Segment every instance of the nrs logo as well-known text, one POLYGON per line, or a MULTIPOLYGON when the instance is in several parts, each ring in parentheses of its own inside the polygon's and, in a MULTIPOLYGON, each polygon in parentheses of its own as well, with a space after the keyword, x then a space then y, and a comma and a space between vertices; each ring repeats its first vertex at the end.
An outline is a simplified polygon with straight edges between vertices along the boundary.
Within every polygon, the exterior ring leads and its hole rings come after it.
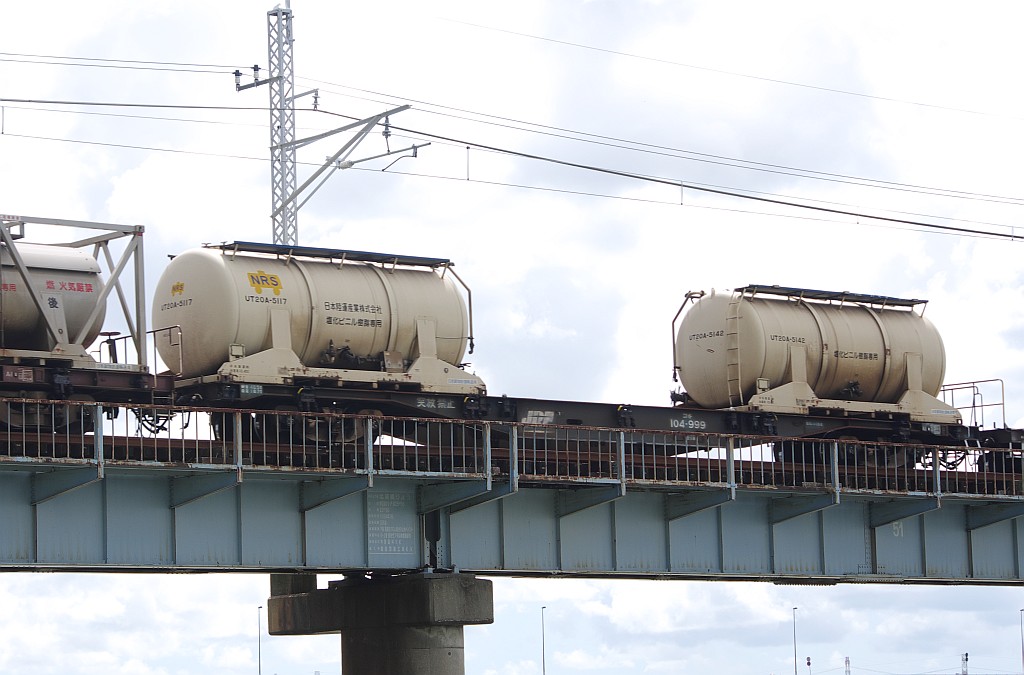
POLYGON ((183 295, 184 291, 184 282, 175 282, 171 288, 171 292, 172 296, 179 295, 183 295))
POLYGON ((272 290, 275 295, 280 295, 282 284, 280 279, 277 275, 269 274, 262 270, 258 270, 255 272, 248 272, 248 279, 249 283, 258 294, 262 294, 264 289, 272 290))
POLYGON ((522 418, 522 422, 526 424, 550 424, 554 423, 555 417, 555 411, 543 411, 531 410, 522 418))

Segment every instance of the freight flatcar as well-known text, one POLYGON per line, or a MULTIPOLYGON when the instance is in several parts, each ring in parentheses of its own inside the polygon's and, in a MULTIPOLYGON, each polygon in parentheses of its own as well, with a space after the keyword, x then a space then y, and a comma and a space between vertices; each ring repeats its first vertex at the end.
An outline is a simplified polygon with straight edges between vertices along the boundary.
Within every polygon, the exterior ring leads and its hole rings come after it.
MULTIPOLYGON (((651 406, 494 396, 462 360, 473 348, 472 295, 448 259, 242 242, 210 245, 176 254, 166 266, 152 296, 152 331, 146 330, 141 252, 142 228, 2 216, 0 220, 0 364, 3 368, 0 397, 62 400, 192 404, 217 409, 272 410, 303 417, 348 413, 492 421, 500 434, 501 423, 595 427, 820 440, 875 443, 881 461, 915 462, 889 448, 907 442, 949 445, 992 443, 1019 448, 1020 433, 1007 429, 981 431, 964 423, 958 410, 938 397, 945 368, 945 353, 939 332, 923 315, 924 300, 753 285, 727 292, 691 293, 673 321, 675 372, 686 389, 672 394, 672 405, 651 406), (102 234, 58 246, 27 244, 20 240, 26 222, 100 227, 102 234), (127 336, 115 339, 104 328, 104 311, 115 290, 123 310, 127 336), (135 255, 135 285, 126 292, 118 277, 135 255), (165 370, 149 372, 147 335, 151 338, 165 370), (129 245, 116 262, 107 243, 127 236, 129 245), (102 278, 99 261, 108 262, 107 279, 102 278), (127 344, 115 353, 117 339, 127 344)), ((243 435, 319 434, 318 428, 261 429, 255 423, 242 428, 243 435)), ((8 409, 0 422, 9 426, 40 424, 39 420, 20 419, 8 409)), ((794 461, 793 445, 781 440, 775 445, 778 458, 794 461)), ((227 438, 235 429, 213 414, 214 433, 227 438)), ((58 427, 60 415, 50 408, 52 424, 58 427)), ((76 409, 69 405, 63 417, 72 418, 76 409)))

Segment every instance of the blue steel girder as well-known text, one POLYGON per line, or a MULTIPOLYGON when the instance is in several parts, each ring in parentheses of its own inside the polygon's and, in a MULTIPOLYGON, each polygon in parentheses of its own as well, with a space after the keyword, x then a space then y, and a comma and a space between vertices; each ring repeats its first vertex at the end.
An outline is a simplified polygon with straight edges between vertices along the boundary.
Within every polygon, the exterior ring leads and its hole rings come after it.
POLYGON ((0 569, 196 571, 208 570, 336 572, 424 567, 429 557, 421 512, 426 504, 442 514, 437 565, 485 574, 568 575, 760 580, 883 581, 926 583, 1020 583, 1024 578, 1024 503, 1020 500, 942 498, 929 494, 893 495, 847 491, 838 502, 828 488, 757 489, 659 484, 630 485, 611 479, 605 484, 520 480, 514 492, 510 483, 495 480, 491 491, 452 501, 481 488, 482 479, 451 483, 463 496, 437 485, 439 476, 271 470, 246 467, 146 467, 108 462, 101 478, 96 463, 0 462, 0 569))

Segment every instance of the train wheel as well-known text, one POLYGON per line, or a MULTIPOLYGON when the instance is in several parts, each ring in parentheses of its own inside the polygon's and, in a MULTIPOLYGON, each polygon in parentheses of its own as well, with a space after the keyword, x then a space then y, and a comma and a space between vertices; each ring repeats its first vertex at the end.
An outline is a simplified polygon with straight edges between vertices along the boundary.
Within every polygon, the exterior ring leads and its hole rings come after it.
MULTIPOLYGON (((56 424, 55 432, 60 433, 67 433, 73 435, 82 435, 93 431, 95 426, 92 405, 54 405, 53 418, 56 424)), ((92 399, 87 397, 73 397, 73 400, 79 400, 92 403, 92 399)))
POLYGON ((1008 451, 989 451, 980 455, 977 462, 977 470, 981 472, 1004 473, 1011 473, 1020 474, 1024 463, 1021 456, 1015 455, 1008 451))
MULTIPOLYGON (((235 412, 227 412, 223 413, 210 413, 210 424, 216 440, 227 442, 233 442, 235 438, 235 412)), ((248 443, 259 436, 253 414, 242 413, 242 440, 248 443)))
POLYGON ((918 460, 917 453, 910 448, 880 444, 851 444, 847 446, 846 460, 849 465, 877 469, 911 468, 917 464, 918 460))
POLYGON ((265 434, 269 442, 275 440, 279 443, 287 444, 300 443, 304 437, 302 419, 300 415, 285 414, 285 410, 277 409, 274 415, 265 415, 265 434))
POLYGON ((820 466, 825 466, 827 444, 811 441, 788 440, 773 443, 773 451, 776 461, 787 463, 820 466))
POLYGON ((92 431, 94 427, 92 409, 84 403, 93 403, 91 399, 85 396, 72 398, 83 403, 67 405, 42 403, 12 403, 0 399, 0 425, 6 428, 30 431, 34 433, 83 434, 92 431))

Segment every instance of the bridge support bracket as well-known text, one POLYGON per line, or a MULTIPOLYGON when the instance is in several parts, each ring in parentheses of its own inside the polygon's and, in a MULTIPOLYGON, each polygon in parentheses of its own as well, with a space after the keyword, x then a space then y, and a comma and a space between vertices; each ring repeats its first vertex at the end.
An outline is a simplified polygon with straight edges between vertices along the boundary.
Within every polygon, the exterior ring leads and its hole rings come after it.
POLYGON ((60 469, 43 473, 35 474, 33 490, 33 505, 37 505, 72 491, 99 481, 103 479, 104 475, 102 464, 78 468, 60 469))
POLYGON ((457 504, 466 500, 487 495, 491 489, 490 481, 461 481, 457 482, 422 486, 417 489, 417 510, 420 515, 457 504))
POLYGON ((485 493, 474 496, 469 499, 463 500, 451 505, 451 512, 454 513, 482 504, 487 503, 510 496, 517 493, 519 488, 518 484, 511 481, 507 482, 499 482, 492 484, 492 488, 485 493))
POLYGON ((804 515, 820 511, 838 505, 840 501, 840 493, 836 491, 829 494, 808 496, 802 495, 795 495, 784 498, 770 500, 770 522, 774 525, 804 515))
POLYGON ((613 501, 625 496, 625 484, 620 482, 605 486, 572 490, 558 490, 556 502, 556 514, 560 518, 596 506, 613 501))
POLYGON ((970 531, 1022 516, 1024 516, 1024 503, 1013 503, 1011 504, 991 504, 972 506, 967 506, 967 529, 970 531))
POLYGON ((241 469, 228 472, 223 471, 173 478, 171 482, 171 507, 175 509, 241 484, 242 480, 241 469))
POLYGON ((941 508, 941 502, 938 496, 923 498, 899 499, 881 503, 871 503, 870 508, 870 517, 869 524, 871 528, 879 528, 909 517, 923 514, 941 508))
POLYGON ((372 487, 372 474, 366 474, 358 476, 334 479, 325 479, 302 482, 301 504, 300 511, 307 512, 350 495, 363 492, 372 487))
POLYGON ((734 501, 736 497, 736 491, 735 487, 716 490, 694 490, 683 493, 670 494, 666 496, 666 519, 671 521, 694 514, 734 501))

